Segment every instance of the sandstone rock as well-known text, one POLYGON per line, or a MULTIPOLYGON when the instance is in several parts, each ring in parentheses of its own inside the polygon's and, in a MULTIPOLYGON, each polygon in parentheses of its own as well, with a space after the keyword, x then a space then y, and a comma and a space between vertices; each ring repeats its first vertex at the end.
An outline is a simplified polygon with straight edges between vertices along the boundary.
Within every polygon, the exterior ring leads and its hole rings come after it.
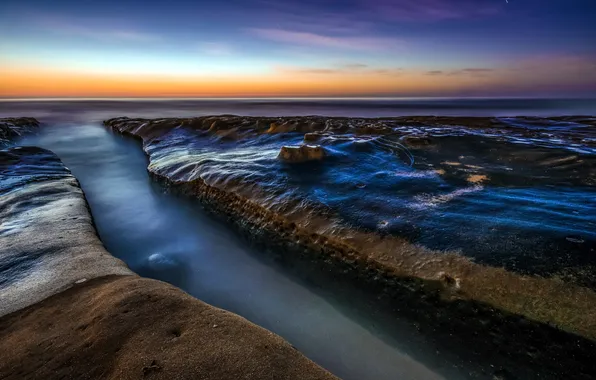
POLYGON ((316 133, 306 133, 304 136, 304 141, 307 142, 312 142, 320 140, 323 136, 325 136, 324 134, 318 133, 314 132, 316 133))
POLYGON ((287 122, 279 123, 271 123, 269 128, 266 133, 272 133, 270 134, 281 133, 285 133, 292 132, 296 130, 296 124, 288 121, 287 122))
POLYGON ((208 131, 213 133, 214 132, 224 130, 226 130, 230 128, 230 126, 227 122, 223 120, 217 119, 211 123, 210 127, 208 130, 208 131))
POLYGON ((363 125, 355 127, 354 132, 354 133, 358 134, 377 135, 382 135, 390 133, 392 130, 388 127, 382 124, 366 124, 368 125, 363 125))
POLYGON ((7 270, 0 270, 0 300, 0 316, 28 306, 63 290, 82 278, 90 279, 111 274, 133 274, 123 263, 106 252, 96 234, 86 201, 76 179, 52 152, 36 147, 19 147, 0 152, 0 231, 0 261, 7 270))
POLYGON ((309 161, 320 160, 325 157, 325 150, 320 146, 303 145, 298 147, 290 146, 285 146, 281 148, 278 158, 286 162, 292 163, 296 163, 309 161))

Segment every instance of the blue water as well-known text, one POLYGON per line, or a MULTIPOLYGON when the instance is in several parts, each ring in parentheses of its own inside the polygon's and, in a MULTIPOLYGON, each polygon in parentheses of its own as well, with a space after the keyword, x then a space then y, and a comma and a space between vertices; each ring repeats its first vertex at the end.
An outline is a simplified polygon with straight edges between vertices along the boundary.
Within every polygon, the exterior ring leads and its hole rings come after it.
POLYGON ((574 99, 480 98, 388 98, 328 99, 304 98, 300 99, 119 99, 83 100, 32 100, 24 101, 0 100, 0 115, 27 115, 44 119, 52 118, 65 119, 80 118, 86 120, 100 120, 118 116, 141 117, 174 117, 225 114, 251 115, 253 116, 304 115, 345 116, 354 117, 381 117, 411 115, 482 116, 551 116, 574 115, 596 115, 596 99, 574 99), (84 114, 77 111, 84 109, 84 114))

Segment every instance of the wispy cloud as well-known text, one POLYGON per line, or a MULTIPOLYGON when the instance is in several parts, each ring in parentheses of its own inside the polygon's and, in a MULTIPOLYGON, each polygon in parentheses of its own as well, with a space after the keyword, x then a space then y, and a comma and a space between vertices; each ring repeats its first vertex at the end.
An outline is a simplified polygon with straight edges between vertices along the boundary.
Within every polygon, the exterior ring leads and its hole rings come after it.
POLYGON ((426 75, 435 76, 443 75, 450 76, 458 76, 462 75, 473 76, 484 76, 491 73, 496 70, 489 68, 463 68, 465 69, 447 70, 433 70, 425 72, 426 75))
POLYGON ((144 43, 161 41, 163 36, 126 27, 113 26, 103 20, 81 20, 79 19, 75 21, 58 17, 50 17, 47 16, 36 19, 37 26, 49 32, 64 35, 87 38, 107 42, 131 42, 144 43))
POLYGON ((317 75, 350 74, 362 74, 364 75, 371 74, 393 76, 402 74, 404 69, 398 68, 373 68, 365 64, 355 63, 353 64, 343 64, 328 68, 284 66, 279 66, 275 67, 276 71, 288 74, 310 74, 317 75))
POLYGON ((214 56, 227 56, 232 54, 232 50, 231 46, 225 43, 215 42, 207 42, 199 45, 199 50, 203 53, 207 55, 214 56))
MULTIPOLYGON (((367 19, 360 16, 363 10, 357 2, 361 0, 343 0, 340 8, 326 0, 312 0, 290 1, 266 0, 256 0, 260 7, 258 7, 258 13, 255 17, 267 20, 275 26, 275 20, 283 20, 283 29, 292 30, 308 31, 312 33, 321 34, 345 34, 364 33, 373 29, 376 24, 375 20, 367 19), (355 13, 349 10, 356 5, 357 12, 355 13)), ((275 27, 282 29, 279 23, 275 27)))
POLYGON ((283 43, 318 47, 354 50, 376 51, 381 50, 394 49, 400 47, 400 42, 393 38, 372 37, 335 36, 280 29, 254 28, 249 28, 248 31, 252 34, 260 38, 283 43))
POLYGON ((390 19, 404 21, 438 21, 488 16, 498 14, 503 7, 502 3, 492 0, 418 0, 414 1, 408 0, 380 0, 372 1, 360 0, 361 7, 366 10, 384 19, 390 19))
POLYGON ((344 72, 343 70, 337 69, 314 68, 306 68, 286 67, 277 67, 276 70, 284 73, 297 74, 338 74, 344 72))
POLYGON ((343 64, 342 67, 355 70, 364 69, 369 67, 369 65, 360 63, 350 63, 346 64, 343 64))
POLYGON ((466 73, 477 74, 488 73, 493 71, 493 69, 487 68, 466 68, 455 72, 462 73, 466 73))
POLYGON ((350 33, 363 33, 375 30, 380 23, 395 22, 438 22, 450 20, 471 19, 489 17, 500 14, 505 8, 506 2, 497 0, 343 0, 340 7, 336 0, 303 0, 299 2, 291 1, 257 0, 259 14, 255 17, 263 17, 269 20, 283 20, 283 29, 306 31, 319 34, 350 33))

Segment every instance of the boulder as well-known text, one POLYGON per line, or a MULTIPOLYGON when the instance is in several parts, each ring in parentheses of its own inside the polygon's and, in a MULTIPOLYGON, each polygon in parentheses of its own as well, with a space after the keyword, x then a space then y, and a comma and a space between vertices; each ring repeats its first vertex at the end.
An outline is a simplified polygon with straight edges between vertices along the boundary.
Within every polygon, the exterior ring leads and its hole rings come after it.
POLYGON ((324 149, 320 146, 316 145, 303 145, 298 147, 294 146, 283 146, 280 151, 278 158, 283 161, 291 163, 296 163, 303 162, 320 160, 324 158, 326 154, 324 149))

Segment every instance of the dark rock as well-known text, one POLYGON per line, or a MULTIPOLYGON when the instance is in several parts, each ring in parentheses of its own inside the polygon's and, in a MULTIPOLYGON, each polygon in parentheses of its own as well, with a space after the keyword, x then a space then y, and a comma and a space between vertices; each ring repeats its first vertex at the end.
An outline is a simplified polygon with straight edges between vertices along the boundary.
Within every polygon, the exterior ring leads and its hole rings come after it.
POLYGON ((406 145, 412 147, 414 147, 427 146, 432 144, 432 139, 428 136, 410 135, 406 135, 408 136, 403 136, 400 140, 406 145))
POLYGON ((26 133, 30 132, 39 127, 39 123, 36 119, 32 118, 23 117, 21 118, 0 118, 0 146, 7 143, 9 139, 10 140, 14 138, 25 134, 26 133))

